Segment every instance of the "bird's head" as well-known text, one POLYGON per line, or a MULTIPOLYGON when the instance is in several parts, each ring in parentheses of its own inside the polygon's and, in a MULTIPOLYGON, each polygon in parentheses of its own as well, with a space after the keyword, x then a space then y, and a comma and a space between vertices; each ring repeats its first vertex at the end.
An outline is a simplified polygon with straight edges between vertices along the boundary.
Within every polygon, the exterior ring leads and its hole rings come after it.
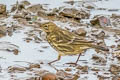
POLYGON ((46 32, 47 33, 53 32, 57 27, 56 24, 55 24, 51 22, 46 22, 48 23, 44 23, 40 26, 42 30, 46 32))

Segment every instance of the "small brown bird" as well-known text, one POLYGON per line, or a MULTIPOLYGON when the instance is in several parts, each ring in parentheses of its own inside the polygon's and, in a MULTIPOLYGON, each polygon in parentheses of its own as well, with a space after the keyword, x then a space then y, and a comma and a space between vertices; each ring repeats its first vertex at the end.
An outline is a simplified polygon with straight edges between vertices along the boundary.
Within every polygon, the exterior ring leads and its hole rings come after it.
POLYGON ((57 26, 57 25, 52 22, 46 22, 48 23, 41 24, 40 27, 43 31, 45 31, 47 35, 46 34, 46 38, 49 44, 56 50, 57 50, 59 55, 57 60, 55 60, 49 63, 50 64, 59 60, 60 60, 61 56, 68 55, 74 55, 79 54, 79 55, 76 62, 75 63, 76 65, 78 61, 81 54, 82 53, 87 49, 92 48, 98 49, 99 50, 108 51, 108 50, 107 48, 92 44, 93 42, 88 41, 83 38, 82 38, 74 33, 68 31, 60 28, 58 27, 57 26))

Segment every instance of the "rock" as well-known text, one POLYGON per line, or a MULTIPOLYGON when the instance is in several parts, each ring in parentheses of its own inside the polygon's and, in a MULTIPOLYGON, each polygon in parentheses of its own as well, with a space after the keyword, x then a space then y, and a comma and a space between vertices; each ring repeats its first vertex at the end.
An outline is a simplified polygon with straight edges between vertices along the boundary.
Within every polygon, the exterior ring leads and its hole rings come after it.
POLYGON ((49 47, 50 46, 40 46, 45 49, 49 47))
POLYGON ((64 70, 69 72, 73 70, 70 68, 67 68, 64 70))
POLYGON ((75 1, 71 0, 63 2, 69 4, 71 5, 74 5, 75 1))
POLYGON ((99 80, 105 80, 104 77, 99 77, 99 80))
POLYGON ((8 36, 12 36, 13 34, 13 27, 7 27, 7 30, 8 36))
POLYGON ((51 73, 46 73, 42 76, 42 80, 58 80, 57 76, 55 74, 51 73))
POLYGON ((17 9, 16 5, 13 5, 11 9, 11 12, 13 12, 17 9))
POLYGON ((119 44, 117 49, 119 50, 113 52, 113 54, 112 52, 113 56, 117 57, 118 60, 120 60, 120 52, 119 48, 120 50, 120 46, 119 44))
POLYGON ((88 9, 95 9, 96 5, 95 5, 91 3, 84 3, 83 6, 84 7, 88 9))
POLYGON ((37 5, 33 5, 27 8, 27 10, 31 12, 36 13, 39 11, 44 10, 42 6, 43 5, 38 4, 37 5))
POLYGON ((102 16, 97 16, 93 18, 90 22, 93 26, 97 26, 104 27, 112 25, 111 24, 110 19, 106 18, 108 17, 102 16))
POLYGON ((30 15, 26 15, 25 18, 27 21, 31 21, 32 20, 30 15))
POLYGON ((105 75, 98 75, 97 78, 98 76, 98 80, 110 80, 110 78, 108 77, 103 76, 105 75))
POLYGON ((30 64, 29 68, 31 69, 34 68, 40 68, 40 64, 30 64))
POLYGON ((23 1, 20 2, 20 3, 26 6, 29 6, 31 3, 29 1, 25 0, 23 1))
POLYGON ((12 33, 18 30, 21 30, 23 28, 20 26, 16 25, 12 25, 9 27, 7 27, 7 32, 8 36, 12 36, 14 34, 12 33))
POLYGON ((13 18, 24 18, 24 15, 18 13, 14 15, 13 18))
MULTIPOLYGON (((30 70, 34 70, 33 72, 35 73, 36 76, 43 76, 45 73, 49 73, 49 71, 45 70, 42 69, 42 70, 38 70, 38 69, 30 69, 30 70)), ((28 68, 29 69, 29 68, 28 68)))
POLYGON ((97 8, 97 10, 106 10, 106 8, 97 8))
POLYGON ((116 14, 112 14, 111 18, 117 19, 115 18, 120 18, 120 15, 116 14))
POLYGON ((104 39, 105 35, 105 33, 106 32, 102 31, 95 36, 99 39, 104 39))
POLYGON ((111 79, 114 80, 120 80, 120 76, 115 76, 111 79))
POLYGON ((73 32, 78 35, 81 36, 85 36, 87 32, 82 28, 80 28, 74 31, 73 32))
POLYGON ((37 12, 37 15, 41 17, 45 17, 47 15, 43 10, 42 12, 41 10, 37 12))
POLYGON ((19 10, 19 12, 24 9, 25 9, 25 5, 22 3, 23 4, 19 3, 18 2, 17 0, 16 4, 12 5, 11 12, 13 12, 17 10, 17 13, 19 10))
POLYGON ((52 11, 47 12, 47 16, 53 16, 57 15, 57 14, 59 11, 59 9, 55 8, 51 10, 52 11))
POLYGON ((22 11, 20 10, 25 9, 25 5, 21 4, 19 4, 18 7, 18 11, 22 11))
POLYGON ((91 32, 94 32, 90 35, 97 37, 95 38, 102 40, 106 37, 105 35, 105 31, 94 30, 91 32))
POLYGON ((100 70, 99 68, 93 68, 90 70, 97 72, 101 71, 100 70))
POLYGON ((93 55, 92 59, 97 63, 106 63, 106 60, 102 57, 95 55, 93 55))
POLYGON ((25 41, 28 43, 34 39, 27 37, 29 38, 25 38, 25 41))
POLYGON ((48 18, 49 17, 54 17, 52 18, 56 17, 57 13, 56 15, 56 12, 51 12, 47 13, 48 18))
POLYGON ((73 75, 62 70, 60 70, 55 74, 57 75, 59 79, 64 79, 62 80, 70 78, 71 80, 73 77, 73 75))
POLYGON ((0 37, 6 36, 7 30, 5 26, 0 26, 0 37))
POLYGON ((15 67, 11 66, 9 67, 8 68, 8 72, 11 72, 9 73, 14 72, 22 72, 26 71, 26 68, 22 67, 15 67))
POLYGON ((13 52, 15 55, 18 55, 19 51, 18 49, 14 49, 13 52))
POLYGON ((60 12, 59 15, 69 18, 74 18, 72 19, 79 20, 89 18, 89 15, 91 15, 87 12, 83 10, 79 10, 72 8, 64 8, 66 9, 62 9, 64 10, 60 12))
POLYGON ((120 62, 120 56, 119 56, 117 58, 120 62))
MULTIPOLYGON (((111 19, 112 25, 116 27, 119 27, 120 23, 120 15, 118 14, 112 14, 111 19)), ((115 31, 117 31, 116 29, 115 31)))
POLYGON ((108 9, 108 11, 119 11, 119 9, 108 9))
POLYGON ((6 12, 6 5, 2 4, 0 4, 0 14, 5 14, 6 12))
POLYGON ((19 49, 18 50, 19 46, 16 45, 9 42, 3 41, 1 42, 0 43, 0 50, 1 50, 14 53, 16 55, 18 55, 19 49), (3 48, 3 46, 4 46, 4 47, 3 48))
POLYGON ((110 72, 115 75, 118 75, 120 71, 120 66, 112 64, 110 67, 110 72))
POLYGON ((88 66, 77 66, 76 69, 78 69, 84 72, 88 72, 88 66))

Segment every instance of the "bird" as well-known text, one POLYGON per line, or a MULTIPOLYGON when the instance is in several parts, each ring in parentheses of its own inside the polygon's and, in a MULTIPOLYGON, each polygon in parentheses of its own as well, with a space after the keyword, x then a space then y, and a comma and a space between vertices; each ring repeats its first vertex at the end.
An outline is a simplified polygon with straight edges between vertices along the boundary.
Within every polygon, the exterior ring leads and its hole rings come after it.
POLYGON ((61 28, 56 25, 55 23, 51 22, 44 22, 46 23, 42 23, 40 26, 40 27, 46 34, 46 39, 51 46, 58 52, 58 58, 55 60, 48 63, 49 64, 51 64, 55 62, 60 60, 61 58, 61 56, 70 55, 75 55, 79 54, 77 59, 75 63, 73 64, 77 64, 77 63, 79 60, 81 54, 85 52, 84 51, 90 48, 93 48, 104 51, 109 51, 109 49, 105 47, 103 47, 93 44, 93 41, 89 41, 84 38, 81 37, 72 32, 69 31, 61 28))

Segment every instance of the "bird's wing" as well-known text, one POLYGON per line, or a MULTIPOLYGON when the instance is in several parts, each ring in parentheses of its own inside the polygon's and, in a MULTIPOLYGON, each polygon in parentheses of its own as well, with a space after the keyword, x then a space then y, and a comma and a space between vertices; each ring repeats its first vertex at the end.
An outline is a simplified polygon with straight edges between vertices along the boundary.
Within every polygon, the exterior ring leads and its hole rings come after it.
POLYGON ((90 45, 94 42, 93 41, 89 41, 83 38, 78 37, 74 37, 71 41, 70 43, 69 41, 69 44, 78 45, 87 45, 85 46, 90 45))
POLYGON ((66 30, 61 30, 63 31, 59 31, 58 34, 58 36, 61 37, 59 38, 67 41, 71 41, 71 40, 74 36, 74 34, 66 30))
POLYGON ((74 52, 74 48, 71 46, 63 44, 58 44, 57 47, 58 50, 64 53, 65 52, 74 52))
POLYGON ((90 44, 94 42, 92 41, 88 41, 85 39, 84 38, 84 37, 79 36, 73 33, 66 30, 61 29, 56 31, 54 31, 56 32, 52 34, 53 36, 53 34, 56 36, 54 38, 56 39, 56 43, 60 43, 68 45, 68 44, 79 45, 83 45, 81 44, 85 45, 83 44, 87 45, 86 44, 90 45, 90 44))

